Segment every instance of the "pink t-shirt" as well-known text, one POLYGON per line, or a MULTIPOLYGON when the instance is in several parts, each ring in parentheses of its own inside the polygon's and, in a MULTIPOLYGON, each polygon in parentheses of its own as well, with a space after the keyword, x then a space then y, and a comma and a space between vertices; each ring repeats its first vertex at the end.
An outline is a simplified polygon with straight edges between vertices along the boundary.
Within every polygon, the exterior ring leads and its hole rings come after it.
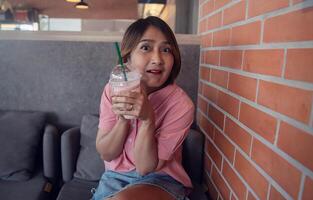
MULTIPOLYGON (((148 98, 154 110, 156 127, 155 136, 157 138, 158 148, 158 155, 159 159, 166 160, 166 164, 161 168, 159 172, 168 174, 169 175, 187 187, 192 187, 192 184, 181 163, 182 159, 182 143, 186 137, 193 120, 194 112, 194 106, 192 101, 182 89, 175 84, 172 84, 150 94, 148 98)), ((140 120, 134 119, 131 120, 130 133, 126 138, 123 150, 119 157, 109 162, 104 162, 107 170, 119 171, 123 172, 130 171, 135 169, 134 154, 133 154, 136 135, 141 123, 140 120)), ((100 111, 99 128, 105 131, 111 130, 117 121, 117 117, 111 109, 112 104, 111 103, 110 86, 107 84, 104 89, 101 100, 100 111)))

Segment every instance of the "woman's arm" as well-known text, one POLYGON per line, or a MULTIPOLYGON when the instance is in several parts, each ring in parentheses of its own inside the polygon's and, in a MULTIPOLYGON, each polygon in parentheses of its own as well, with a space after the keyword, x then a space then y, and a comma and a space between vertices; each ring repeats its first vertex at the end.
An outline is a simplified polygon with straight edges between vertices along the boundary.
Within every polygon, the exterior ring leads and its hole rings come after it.
POLYGON ((129 126, 128 120, 124 119, 123 117, 119 117, 119 118, 114 126, 111 131, 107 132, 103 131, 102 129, 98 129, 98 131, 96 141, 96 148, 98 152, 103 160, 110 161, 114 159, 120 155, 123 149, 125 140, 128 134, 129 126))
POLYGON ((141 125, 138 131, 134 147, 134 163, 139 174, 144 175, 150 172, 158 170, 162 168, 165 162, 164 160, 158 160, 158 150, 157 141, 155 137, 155 120, 154 111, 148 99, 145 91, 141 87, 140 92, 135 91, 125 92, 117 94, 112 97, 113 108, 115 115, 129 115, 133 116, 141 121, 141 125))
POLYGON ((142 123, 137 134, 136 140, 135 142, 134 153, 136 169, 140 175, 144 175, 155 170, 156 169, 158 164, 157 143, 155 136, 155 127, 154 120, 152 121, 142 121, 142 123))

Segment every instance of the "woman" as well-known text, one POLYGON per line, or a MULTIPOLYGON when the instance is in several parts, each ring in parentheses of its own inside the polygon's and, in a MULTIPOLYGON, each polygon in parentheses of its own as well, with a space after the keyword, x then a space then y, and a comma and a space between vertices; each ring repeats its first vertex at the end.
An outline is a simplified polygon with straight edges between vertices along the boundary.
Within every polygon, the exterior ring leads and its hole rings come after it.
POLYGON ((121 48, 123 60, 142 75, 140 90, 125 92, 118 94, 112 94, 108 83, 105 87, 101 100, 99 126, 96 143, 97 150, 105 162, 106 170, 102 176, 93 198, 97 200, 108 199, 116 199, 120 200, 127 199, 145 200, 162 199, 166 200, 185 199, 192 185, 190 179, 184 170, 181 164, 182 143, 188 132, 194 116, 194 105, 184 91, 174 83, 181 66, 180 54, 174 34, 166 23, 157 17, 149 17, 144 19, 140 19, 130 25, 123 38, 121 48), (131 115, 136 119, 130 120, 124 119, 123 115, 131 115))

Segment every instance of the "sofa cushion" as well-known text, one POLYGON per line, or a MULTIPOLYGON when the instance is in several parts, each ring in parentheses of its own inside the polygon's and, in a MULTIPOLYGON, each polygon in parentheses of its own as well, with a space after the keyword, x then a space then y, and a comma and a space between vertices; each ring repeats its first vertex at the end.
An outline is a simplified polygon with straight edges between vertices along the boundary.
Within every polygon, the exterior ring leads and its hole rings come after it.
POLYGON ((91 199, 92 197, 92 191, 91 193, 92 188, 96 188, 98 183, 98 181, 86 181, 75 178, 70 181, 65 183, 62 187, 58 195, 57 200, 74 200, 72 199, 79 200, 84 200, 91 199))
POLYGON ((40 112, 12 111, 0 111, 0 144, 1 148, 0 155, 0 179, 5 180, 15 180, 17 181, 28 180, 31 176, 35 169, 35 164, 38 153, 40 149, 40 144, 43 132, 45 121, 45 114, 40 112))
POLYGON ((47 180, 43 175, 42 171, 38 170, 36 170, 32 176, 32 178, 26 181, 14 181, 0 180, 0 198, 3 200, 48 200, 52 199, 50 198, 52 191, 46 186, 50 186, 47 184, 49 184, 47 180))
POLYGON ((99 120, 97 115, 86 115, 82 117, 81 130, 80 146, 81 145, 76 167, 76 172, 74 173, 74 177, 81 179, 92 181, 96 181, 100 179, 101 175, 104 171, 105 167, 104 168, 104 163, 100 157, 96 149, 96 137, 98 128, 98 124, 99 120))

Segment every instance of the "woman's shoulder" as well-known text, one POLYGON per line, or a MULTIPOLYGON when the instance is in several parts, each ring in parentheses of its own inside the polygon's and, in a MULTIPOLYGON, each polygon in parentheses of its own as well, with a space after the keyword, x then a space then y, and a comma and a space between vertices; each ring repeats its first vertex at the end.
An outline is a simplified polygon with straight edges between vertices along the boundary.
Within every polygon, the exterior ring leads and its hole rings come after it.
POLYGON ((194 105, 191 99, 190 98, 182 88, 175 84, 171 84, 149 95, 149 99, 155 110, 156 109, 162 109, 163 111, 170 110, 175 110, 175 111, 179 110, 184 111, 182 110, 187 110, 194 109, 194 105))
POLYGON ((175 103, 176 106, 185 107, 189 108, 189 109, 194 107, 194 103, 193 102, 186 92, 179 86, 175 84, 173 84, 171 85, 172 89, 172 95, 169 96, 171 101, 175 103))

